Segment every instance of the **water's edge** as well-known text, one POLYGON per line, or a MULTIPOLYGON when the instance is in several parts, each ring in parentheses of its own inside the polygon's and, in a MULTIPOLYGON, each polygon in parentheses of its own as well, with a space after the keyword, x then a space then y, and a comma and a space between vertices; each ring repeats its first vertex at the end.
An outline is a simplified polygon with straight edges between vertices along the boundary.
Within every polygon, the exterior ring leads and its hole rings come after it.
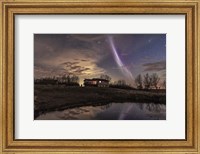
POLYGON ((166 118, 166 105, 163 104, 147 103, 146 103, 124 102, 126 103, 111 103, 99 104, 70 108, 65 109, 57 111, 47 112, 39 115, 35 120, 165 120, 166 118))

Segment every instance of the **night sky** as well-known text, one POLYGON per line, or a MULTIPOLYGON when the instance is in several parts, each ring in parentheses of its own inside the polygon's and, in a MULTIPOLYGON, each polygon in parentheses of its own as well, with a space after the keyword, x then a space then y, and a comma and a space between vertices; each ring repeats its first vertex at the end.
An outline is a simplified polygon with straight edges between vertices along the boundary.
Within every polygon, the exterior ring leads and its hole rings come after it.
POLYGON ((50 77, 57 76, 61 76, 69 74, 73 74, 79 76, 81 85, 83 83, 83 79, 88 78, 93 78, 98 77, 102 74, 107 74, 112 78, 111 82, 116 81, 121 79, 126 80, 127 83, 134 85, 134 79, 138 74, 157 73, 161 79, 161 81, 165 80, 166 74, 166 34, 34 34, 34 74, 35 78, 50 77))

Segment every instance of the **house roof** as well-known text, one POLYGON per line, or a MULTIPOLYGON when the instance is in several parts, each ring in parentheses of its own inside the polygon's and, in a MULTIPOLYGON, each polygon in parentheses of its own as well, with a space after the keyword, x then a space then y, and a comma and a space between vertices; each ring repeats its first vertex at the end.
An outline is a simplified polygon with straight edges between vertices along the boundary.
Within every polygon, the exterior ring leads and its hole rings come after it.
POLYGON ((84 81, 102 81, 109 82, 109 80, 98 78, 93 78, 91 79, 84 79, 84 81))

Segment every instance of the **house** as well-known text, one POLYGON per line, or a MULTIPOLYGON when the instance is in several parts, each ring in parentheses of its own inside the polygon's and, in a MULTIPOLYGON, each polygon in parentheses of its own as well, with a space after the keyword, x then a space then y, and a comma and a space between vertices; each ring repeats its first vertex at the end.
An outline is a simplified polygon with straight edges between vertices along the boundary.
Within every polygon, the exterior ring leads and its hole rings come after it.
POLYGON ((98 78, 94 78, 90 79, 84 79, 84 86, 88 86, 101 87, 109 87, 109 80, 98 78))

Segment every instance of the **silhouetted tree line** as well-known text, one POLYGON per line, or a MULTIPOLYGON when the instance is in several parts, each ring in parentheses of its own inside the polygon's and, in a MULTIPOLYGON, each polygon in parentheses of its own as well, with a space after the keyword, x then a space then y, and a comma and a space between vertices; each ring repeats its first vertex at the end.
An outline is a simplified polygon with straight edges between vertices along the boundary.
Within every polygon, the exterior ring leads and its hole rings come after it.
POLYGON ((131 89, 129 90, 134 89, 131 85, 127 84, 125 80, 117 80, 119 81, 114 81, 116 82, 111 83, 109 87, 113 88, 126 89, 131 89))
MULTIPOLYGON (((154 73, 150 75, 148 73, 143 76, 140 73, 135 79, 135 83, 137 87, 137 89, 160 89, 159 85, 158 87, 160 79, 157 73, 154 73)), ((162 84, 163 89, 166 89, 166 81, 164 80, 162 84)))
MULTIPOLYGON (((59 85, 76 86, 80 86, 79 83, 79 77, 75 75, 70 75, 64 75, 61 77, 48 77, 39 79, 35 79, 34 82, 36 84, 42 84, 46 85, 48 84, 57 85, 55 84, 59 85)), ((160 89, 160 87, 158 85, 160 81, 158 74, 154 73, 150 75, 148 73, 142 76, 140 73, 135 79, 135 84, 137 89, 160 89)), ((115 81, 111 83, 111 79, 112 79, 109 75, 103 74, 99 76, 101 79, 105 79, 109 81, 110 82, 109 87, 113 88, 126 89, 136 89, 131 86, 132 85, 127 84, 125 80, 121 80, 115 81)), ((164 80, 162 84, 163 89, 166 89, 166 81, 164 80)))
MULTIPOLYGON (((134 88, 130 86, 132 85, 128 85, 125 80, 117 80, 119 81, 114 81, 114 82, 109 84, 109 87, 113 88, 126 89, 134 89, 134 88)), ((105 79, 109 81, 110 83, 112 78, 108 75, 104 74, 100 76, 101 79, 105 79)))
POLYGON ((75 86, 79 86, 79 77, 75 75, 64 75, 61 77, 48 77, 37 79, 34 80, 34 83, 37 84, 42 84, 47 85, 49 84, 54 85, 58 84, 56 85, 60 85, 75 86))

